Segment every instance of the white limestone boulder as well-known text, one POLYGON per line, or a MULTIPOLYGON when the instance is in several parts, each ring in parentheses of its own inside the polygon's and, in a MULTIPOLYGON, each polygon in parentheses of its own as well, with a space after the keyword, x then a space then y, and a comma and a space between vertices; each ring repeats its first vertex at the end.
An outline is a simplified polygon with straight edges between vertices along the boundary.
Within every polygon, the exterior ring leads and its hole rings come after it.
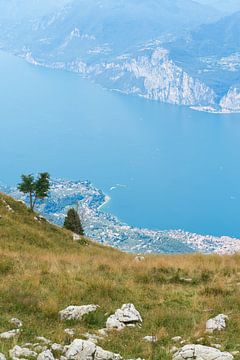
POLYGON ((70 337, 74 337, 75 333, 75 330, 72 328, 68 328, 64 329, 64 332, 70 337))
POLYGON ((210 319, 206 322, 206 332, 211 333, 212 333, 215 331, 221 331, 225 329, 226 327, 226 321, 229 320, 228 316, 223 314, 220 314, 215 317, 210 319))
POLYGON ((113 352, 106 351, 101 348, 97 346, 92 342, 87 340, 75 339, 70 345, 67 350, 65 356, 68 360, 120 360, 122 359, 120 355, 112 353, 113 352))
POLYGON ((179 342, 183 339, 182 338, 181 336, 176 336, 171 339, 173 342, 179 342))
POLYGON ((121 308, 116 310, 115 314, 112 315, 107 319, 106 326, 108 330, 114 329, 121 330, 126 326, 132 326, 137 324, 138 323, 142 323, 142 319, 140 313, 138 312, 133 304, 124 304, 121 308))
POLYGON ((9 330, 11 331, 4 332, 0 334, 0 339, 8 340, 13 338, 17 336, 18 334, 19 336, 20 331, 19 329, 15 329, 13 330, 9 330))
POLYGON ((204 360, 233 360, 233 356, 230 353, 226 352, 222 352, 218 349, 211 347, 200 345, 185 345, 173 355, 173 360, 184 360, 188 359, 189 360, 193 359, 204 360))
POLYGON ((146 336, 142 339, 147 342, 153 343, 157 342, 157 337, 155 336, 146 336))
POLYGON ((29 349, 25 347, 21 347, 17 345, 15 347, 9 351, 9 357, 13 359, 16 358, 28 358, 37 357, 37 353, 36 352, 29 349))
POLYGON ((141 262, 145 260, 145 257, 143 256, 137 255, 139 256, 137 256, 133 259, 137 262, 141 262))
POLYGON ((55 360, 53 355, 51 351, 50 350, 46 350, 42 352, 38 355, 37 360, 55 360))
POLYGON ((92 312, 96 311, 99 307, 98 305, 85 305, 81 306, 70 306, 63 310, 59 312, 60 319, 63 320, 81 320, 83 316, 92 312))
POLYGON ((116 316, 117 315, 112 315, 108 317, 106 324, 106 328, 109 330, 113 330, 113 329, 117 330, 121 330, 125 328, 126 325, 124 323, 120 322, 116 316))
POLYGON ((120 360, 123 358, 118 354, 117 354, 104 350, 100 347, 97 347, 96 350, 94 357, 94 360, 120 360))
POLYGON ((6 360, 6 358, 4 354, 2 353, 0 353, 0 360, 6 360))
POLYGON ((57 343, 53 343, 51 346, 51 350, 54 351, 59 352, 63 352, 63 346, 62 345, 57 343))

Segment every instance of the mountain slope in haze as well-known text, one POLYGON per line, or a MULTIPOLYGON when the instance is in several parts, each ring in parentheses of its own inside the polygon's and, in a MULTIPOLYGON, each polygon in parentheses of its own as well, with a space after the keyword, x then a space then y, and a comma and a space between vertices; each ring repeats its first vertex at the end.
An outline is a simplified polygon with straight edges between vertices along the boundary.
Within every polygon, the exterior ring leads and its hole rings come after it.
POLYGON ((15 21, 24 20, 35 17, 43 16, 53 11, 56 11, 57 8, 67 4, 71 0, 12 0, 0 0, 0 20, 10 21, 15 20, 15 21))
POLYGON ((50 15, 37 20, 30 21, 20 25, 15 23, 8 27, 5 22, 0 22, 0 48, 13 52, 34 64, 71 71, 92 79, 107 88, 164 102, 181 105, 186 105, 217 110, 224 109, 224 99, 231 96, 231 101, 226 100, 225 104, 232 104, 230 111, 238 110, 238 96, 233 100, 239 77, 238 69, 239 63, 239 13, 212 23, 220 17, 216 10, 189 0, 164 0, 160 2, 155 0, 125 1, 106 0, 96 1, 76 0, 50 15), (208 23, 192 31, 201 23, 208 23))
POLYGON ((221 351, 237 351, 240 341, 239 302, 240 288, 236 285, 239 281, 240 255, 230 256, 194 255, 182 256, 147 256, 141 257, 117 251, 111 248, 98 245, 89 240, 88 247, 73 241, 71 233, 50 224, 27 209, 22 203, 0 193, 0 306, 1 310, 0 325, 0 332, 9 330, 13 326, 8 322, 13 318, 19 318, 23 323, 19 335, 8 341, 0 339, 1 352, 7 357, 10 351, 16 344, 35 351, 37 354, 41 351, 39 345, 47 346, 53 353, 56 360, 62 351, 50 349, 52 343, 65 345, 77 338, 84 339, 95 335, 98 345, 107 350, 120 354, 125 359, 153 359, 153 345, 143 340, 144 336, 157 336, 157 341, 154 345, 154 359, 170 360, 172 356, 171 350, 176 344, 172 338, 176 336, 182 336, 183 341, 208 345, 221 344, 221 351), (109 331, 105 337, 97 331, 104 328, 108 317, 125 303, 133 303, 143 318, 142 327, 127 327, 120 332, 109 331), (70 305, 86 305, 94 303, 100 306, 97 311, 86 316, 79 321, 64 322, 59 320, 58 312, 70 305), (205 331, 206 321, 220 312, 230 316, 226 328, 221 334, 215 333, 209 337, 205 331), (74 332, 73 338, 66 336, 64 330, 71 327, 74 332), (52 342, 45 345, 35 336, 43 336, 52 342))
POLYGON ((224 14, 230 14, 236 12, 240 10, 240 4, 239 0, 201 0, 197 0, 198 3, 206 5, 210 5, 210 6, 214 7, 220 11, 224 14))
POLYGON ((128 93, 132 93, 152 99, 185 105, 206 105, 214 103, 215 96, 214 92, 196 79, 190 76, 179 67, 175 65, 167 55, 161 56, 156 55, 166 52, 161 45, 162 39, 168 39, 186 31, 204 22, 212 21, 219 16, 216 11, 189 0, 164 0, 160 2, 154 0, 148 1, 144 0, 118 1, 109 0, 95 1, 78 0, 49 16, 29 24, 24 28, 13 27, 10 32, 2 25, 2 46, 20 54, 32 63, 73 71, 92 78, 106 87, 128 93))
POLYGON ((239 102, 238 87, 240 76, 240 11, 224 18, 213 24, 203 25, 196 30, 190 33, 186 36, 166 45, 170 50, 170 55, 174 61, 188 73, 193 76, 197 74, 198 78, 214 91, 222 107, 225 108, 224 102, 222 98, 226 99, 226 96, 231 89, 236 89, 236 104, 230 108, 239 110, 239 102))
MULTIPOLYGON (((73 59, 77 56, 84 56, 85 60, 91 58, 89 52, 93 54, 97 47, 105 49, 107 54, 121 54, 121 52, 150 40, 156 39, 170 34, 172 36, 193 28, 203 23, 211 22, 219 18, 219 14, 208 6, 204 6, 190 0, 163 0, 160 2, 156 0, 142 0, 138 1, 134 0, 127 1, 105 0, 98 1, 92 0, 75 0, 65 7, 37 21, 17 27, 19 34, 15 33, 15 44, 11 44, 11 40, 9 37, 9 45, 15 46, 16 49, 23 45, 29 46, 36 56, 53 57, 58 61, 64 61, 73 59)), ((101 53, 96 51, 97 56, 101 53)))

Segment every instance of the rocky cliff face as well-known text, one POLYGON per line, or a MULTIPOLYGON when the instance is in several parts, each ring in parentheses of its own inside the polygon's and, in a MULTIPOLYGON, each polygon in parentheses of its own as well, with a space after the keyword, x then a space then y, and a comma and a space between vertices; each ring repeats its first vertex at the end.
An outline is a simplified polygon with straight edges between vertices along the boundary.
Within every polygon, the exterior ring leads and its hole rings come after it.
POLYGON ((222 111, 239 112, 240 112, 240 85, 236 85, 236 86, 231 87, 227 94, 223 97, 220 103, 220 105, 222 109, 222 111))
POLYGON ((110 64, 103 65, 101 70, 94 74, 99 78, 99 80, 109 87, 127 93, 137 94, 146 98, 174 104, 187 105, 207 105, 214 104, 215 100, 215 96, 214 91, 198 80, 190 76, 178 66, 169 58, 167 49, 158 47, 149 51, 149 49, 143 49, 135 54, 121 58, 110 64))

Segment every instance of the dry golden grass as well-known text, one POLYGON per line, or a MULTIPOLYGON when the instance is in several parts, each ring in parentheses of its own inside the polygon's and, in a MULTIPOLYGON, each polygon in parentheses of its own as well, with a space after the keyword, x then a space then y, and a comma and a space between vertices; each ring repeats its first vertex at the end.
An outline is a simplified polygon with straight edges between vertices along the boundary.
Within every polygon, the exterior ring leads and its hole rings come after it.
MULTIPOLYGON (((10 326, 8 322, 11 317, 19 317, 24 323, 23 331, 16 343, 21 344, 25 342, 34 341, 34 337, 40 335, 61 343, 68 342, 63 328, 74 327, 79 337, 86 331, 94 332, 104 327, 107 315, 113 312, 124 303, 132 302, 140 312, 143 318, 143 328, 127 329, 117 334, 113 332, 99 344, 105 348, 122 354, 125 358, 166 359, 170 358, 169 349, 173 346, 171 337, 180 335, 189 342, 195 342, 198 338, 203 337, 202 344, 221 343, 223 350, 233 351, 240 350, 240 256, 206 256, 202 255, 176 256, 147 256, 143 262, 135 262, 135 255, 122 253, 111 248, 98 245, 90 241, 88 247, 74 242, 70 233, 43 221, 37 222, 24 205, 1 194, 0 199, 0 331, 9 330, 10 326), (94 303, 100 305, 98 312, 88 315, 80 322, 63 323, 58 320, 58 311, 69 305, 80 305, 94 303), (210 338, 204 333, 206 319, 223 312, 231 317, 227 330, 210 338), (158 335, 158 341, 154 347, 142 341, 145 335, 158 335), (14 212, 9 212, 3 200, 13 208, 14 212), (191 277, 191 282, 185 281, 191 277)), ((12 342, 1 341, 0 348, 6 353, 12 342)))

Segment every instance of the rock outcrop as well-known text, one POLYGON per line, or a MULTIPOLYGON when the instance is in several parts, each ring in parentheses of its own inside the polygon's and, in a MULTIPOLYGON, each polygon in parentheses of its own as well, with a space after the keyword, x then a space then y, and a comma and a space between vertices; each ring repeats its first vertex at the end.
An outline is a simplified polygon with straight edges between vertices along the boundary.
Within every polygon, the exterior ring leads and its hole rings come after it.
POLYGON ((16 337, 18 334, 19 336, 20 331, 19 329, 15 329, 13 330, 9 330, 11 331, 4 332, 0 334, 0 339, 8 340, 9 339, 16 337))
POLYGON ((70 306, 63 310, 59 312, 60 319, 63 320, 81 320, 83 316, 91 312, 92 312, 96 311, 99 306, 97 305, 84 305, 82 306, 70 306))
POLYGON ((215 348, 201 345, 186 345, 183 347, 173 355, 173 360, 189 360, 193 359, 206 360, 233 360, 233 356, 230 353, 226 352, 222 352, 219 350, 215 348))
POLYGON ((116 312, 107 319, 106 326, 108 330, 114 329, 121 330, 126 326, 134 326, 138 323, 142 323, 142 319, 140 313, 138 312, 133 304, 124 304, 121 309, 117 309, 116 312))
POLYGON ((152 343, 157 342, 157 337, 155 336, 145 336, 143 339, 144 341, 152 343))
POLYGON ((236 86, 234 86, 230 88, 227 94, 221 99, 220 106, 221 107, 223 112, 240 112, 240 85, 236 86))
POLYGON ((36 352, 29 349, 25 347, 21 347, 17 345, 15 347, 9 351, 9 354, 10 358, 14 359, 19 358, 30 358, 37 357, 37 353, 36 352))
POLYGON ((51 351, 50 350, 46 350, 42 352, 38 355, 37 360, 54 360, 54 357, 51 351))
POLYGON ((212 333, 215 331, 220 331, 225 329, 226 327, 226 320, 228 320, 229 319, 227 315, 221 314, 220 314, 215 317, 210 319, 206 322, 206 332, 211 333, 212 333))
POLYGON ((120 360, 122 359, 120 355, 119 354, 115 354, 111 352, 103 350, 103 349, 97 346, 92 342, 79 339, 75 339, 70 345, 65 355, 65 357, 69 360, 80 360, 78 359, 85 360, 120 360))

